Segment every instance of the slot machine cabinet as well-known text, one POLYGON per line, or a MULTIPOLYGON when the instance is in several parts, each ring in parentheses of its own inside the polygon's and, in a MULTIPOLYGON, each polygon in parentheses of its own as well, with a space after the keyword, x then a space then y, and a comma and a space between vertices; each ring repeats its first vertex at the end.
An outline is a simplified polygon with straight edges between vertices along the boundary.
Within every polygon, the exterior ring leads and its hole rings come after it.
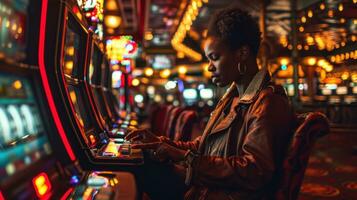
POLYGON ((61 141, 56 131, 50 131, 54 124, 50 120, 46 120, 46 116, 51 116, 46 108, 44 100, 44 95, 40 89, 36 87, 39 83, 38 71, 37 67, 23 64, 9 63, 5 61, 0 61, 0 138, 0 190, 4 199, 32 199, 46 197, 59 198, 70 188, 69 181, 71 174, 68 170, 77 173, 78 171, 75 165, 70 163, 70 158, 58 141, 61 141), (66 173, 63 168, 67 168, 66 173), (45 180, 42 182, 37 179, 45 180), (55 155, 63 155, 60 157, 55 155))
POLYGON ((11 36, 6 41, 13 44, 0 49, 0 54, 6 55, 0 58, 0 199, 56 199, 79 198, 93 199, 98 197, 108 199, 119 199, 124 198, 135 199, 136 193, 135 182, 131 174, 120 172, 88 172, 82 171, 77 162, 77 158, 66 144, 66 137, 60 136, 56 122, 51 116, 50 106, 46 100, 48 93, 41 86, 40 68, 36 64, 36 53, 39 34, 40 15, 31 15, 35 13, 39 13, 47 1, 21 1, 21 5, 18 1, 6 1, 0 3, 6 12, 0 13, 2 19, 8 21, 11 29, 7 29, 8 33, 0 35, 1 43, 5 37, 11 36), (123 185, 119 181, 125 180, 123 185), (16 35, 22 33, 24 35, 16 35), (24 25, 31 24, 31 26, 24 25))
POLYGON ((31 50, 35 44, 32 40, 32 34, 38 33, 39 19, 39 15, 34 15, 41 5, 41 1, 1 1, 0 4, 3 10, 0 14, 2 33, 0 36, 0 54, 2 55, 0 59, 0 199, 33 199, 43 197, 47 197, 60 198, 69 188, 68 180, 72 174, 68 171, 76 172, 78 171, 75 165, 75 159, 71 160, 62 143, 57 131, 53 130, 54 124, 52 120, 46 120, 46 117, 50 115, 45 99, 44 91, 38 86, 41 85, 38 68, 34 63, 30 62, 31 50), (41 179, 40 184, 37 178, 41 179), (60 157, 55 155, 63 155, 60 157))
POLYGON ((101 73, 103 73, 101 69, 103 65, 104 58, 104 54, 97 43, 92 39, 90 58, 89 64, 90 63, 85 71, 85 82, 88 93, 87 94, 90 99, 94 102, 97 114, 99 119, 100 118, 103 125, 108 133, 116 133, 117 129, 113 130, 113 128, 118 126, 115 121, 112 120, 113 118, 109 105, 103 95, 101 86, 100 85, 102 77, 101 73))
POLYGON ((129 124, 130 125, 138 124, 133 122, 137 120, 133 120, 128 118, 120 121, 115 119, 115 117, 111 110, 110 102, 106 99, 104 89, 102 85, 103 79, 108 77, 104 74, 101 73, 107 73, 103 70, 106 70, 105 59, 104 54, 95 40, 92 40, 92 45, 91 52, 89 57, 90 59, 89 63, 90 63, 85 71, 85 77, 84 81, 86 88, 88 98, 94 103, 95 107, 95 112, 102 123, 102 125, 105 129, 108 134, 110 138, 122 138, 129 124))
POLYGON ((95 105, 87 95, 88 92, 85 84, 85 67, 88 65, 90 48, 90 35, 85 27, 87 25, 80 20, 81 14, 77 9, 73 9, 76 5, 69 2, 49 1, 47 8, 46 22, 47 26, 43 27, 45 34, 43 40, 43 55, 44 61, 43 65, 47 78, 47 83, 53 96, 52 100, 55 105, 57 112, 66 134, 82 168, 86 169, 103 170, 130 170, 132 166, 142 165, 143 159, 141 151, 131 151, 129 144, 123 144, 123 138, 113 140, 109 138, 94 109, 95 105))

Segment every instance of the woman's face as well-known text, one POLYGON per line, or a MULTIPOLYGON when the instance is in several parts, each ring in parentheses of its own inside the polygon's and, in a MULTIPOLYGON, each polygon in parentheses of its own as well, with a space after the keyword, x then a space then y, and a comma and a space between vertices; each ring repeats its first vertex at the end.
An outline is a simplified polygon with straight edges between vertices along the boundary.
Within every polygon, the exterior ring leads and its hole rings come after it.
POLYGON ((236 55, 236 52, 232 51, 218 39, 214 37, 210 37, 206 39, 204 51, 209 61, 209 65, 208 69, 212 74, 211 78, 213 83, 220 87, 224 87, 230 84, 238 79, 238 68, 237 70, 238 59, 236 55))

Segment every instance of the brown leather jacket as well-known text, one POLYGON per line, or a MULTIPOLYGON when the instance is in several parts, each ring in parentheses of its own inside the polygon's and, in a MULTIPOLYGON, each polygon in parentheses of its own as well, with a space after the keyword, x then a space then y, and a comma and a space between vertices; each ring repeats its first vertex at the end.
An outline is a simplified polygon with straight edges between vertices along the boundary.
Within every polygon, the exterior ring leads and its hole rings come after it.
POLYGON ((251 82, 246 91, 242 97, 237 97, 237 90, 234 84, 229 88, 227 92, 218 103, 210 118, 202 136, 191 142, 176 142, 172 144, 181 149, 189 149, 198 153, 198 157, 192 162, 192 174, 186 174, 191 180, 189 191, 185 194, 185 199, 217 199, 221 200, 228 199, 267 199, 268 195, 274 192, 274 185, 277 181, 285 152, 293 131, 293 126, 295 119, 284 90, 281 86, 277 86, 270 83, 270 77, 267 71, 263 70, 258 72, 251 82))

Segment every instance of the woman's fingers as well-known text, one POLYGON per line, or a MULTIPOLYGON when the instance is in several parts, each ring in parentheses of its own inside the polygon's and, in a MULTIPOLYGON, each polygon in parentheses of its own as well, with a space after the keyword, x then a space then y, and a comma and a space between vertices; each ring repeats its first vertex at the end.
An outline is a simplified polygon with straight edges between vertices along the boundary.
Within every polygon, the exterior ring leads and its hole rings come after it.
POLYGON ((133 144, 132 143, 131 148, 136 149, 157 149, 158 147, 161 143, 159 142, 152 142, 154 143, 149 143, 137 144, 133 144))
POLYGON ((134 130, 130 130, 126 136, 125 135, 125 140, 130 140, 135 137, 141 134, 144 134, 145 130, 146 129, 136 129, 134 130))

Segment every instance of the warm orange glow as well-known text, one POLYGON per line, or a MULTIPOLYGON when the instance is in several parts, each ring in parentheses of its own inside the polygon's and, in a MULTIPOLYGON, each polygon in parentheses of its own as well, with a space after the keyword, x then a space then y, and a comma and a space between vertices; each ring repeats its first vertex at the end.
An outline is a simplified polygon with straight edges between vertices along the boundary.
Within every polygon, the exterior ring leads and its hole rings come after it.
POLYGON ((147 68, 147 70, 146 68, 144 72, 146 76, 151 76, 155 73, 154 72, 152 68, 147 68))
POLYGON ((118 10, 119 9, 115 0, 107 0, 106 3, 106 7, 105 5, 106 9, 106 10, 113 11, 118 10))
POLYGON ((177 52, 177 58, 184 58, 185 56, 186 55, 182 52, 177 52))
POLYGON ((137 124, 139 123, 135 120, 131 120, 133 121, 130 121, 130 125, 135 126, 139 125, 137 124))
POLYGON ((144 37, 146 41, 147 39, 148 41, 153 39, 153 34, 150 32, 146 32, 144 37))
POLYGON ((332 18, 334 14, 333 11, 334 10, 330 10, 328 11, 328 15, 331 19, 332 18))
POLYGON ((74 91, 70 91, 69 95, 70 93, 70 97, 73 103, 75 104, 77 100, 76 97, 76 93, 74 91))
POLYGON ((305 16, 303 16, 302 18, 301 16, 301 21, 302 23, 306 23, 306 21, 307 21, 305 16))
POLYGON ((312 57, 310 57, 310 59, 309 57, 307 61, 308 65, 312 66, 316 64, 316 58, 312 57))
POLYGON ((90 135, 89 138, 90 138, 91 144, 95 144, 96 142, 96 140, 94 136, 92 135, 90 135))
POLYGON ((121 23, 121 17, 119 16, 111 15, 107 15, 104 20, 105 24, 108 28, 114 28, 112 29, 119 27, 119 26, 121 23))
POLYGON ((314 11, 310 10, 308 12, 308 17, 312 18, 313 16, 313 12, 314 11))
POLYGON ((338 7, 338 10, 342 12, 344 8, 343 6, 344 5, 340 3, 338 7))
POLYGON ((68 61, 65 63, 65 67, 66 69, 71 71, 73 68, 73 61, 68 61))
POLYGON ((22 84, 20 80, 16 80, 13 84, 13 87, 18 90, 19 89, 23 88, 22 87, 22 84))
POLYGON ((171 74, 170 70, 169 69, 165 69, 160 72, 160 76, 163 78, 168 78, 171 74))
POLYGON ((180 66, 178 69, 178 73, 181 74, 186 74, 187 70, 188 69, 184 66, 180 66))
POLYGON ((349 72, 345 71, 347 72, 343 72, 341 76, 342 81, 343 80, 347 80, 348 79, 350 75, 349 72))
POLYGON ((289 59, 287 58, 281 58, 280 60, 280 64, 283 65, 287 65, 289 63, 289 59))
POLYGON ((46 173, 40 173, 40 174, 32 179, 33 186, 35 190, 38 197, 40 198, 44 196, 49 192, 50 192, 51 188, 52 187, 48 177, 46 173))
POLYGON ((136 78, 132 80, 132 85, 134 86, 138 86, 140 83, 140 81, 136 78))
POLYGON ((320 4, 320 9, 323 10, 325 9, 325 5, 323 4, 324 3, 320 4))
POLYGON ((66 54, 70 56, 73 56, 74 54, 75 49, 74 48, 73 46, 69 46, 71 47, 67 47, 66 50, 66 54))

